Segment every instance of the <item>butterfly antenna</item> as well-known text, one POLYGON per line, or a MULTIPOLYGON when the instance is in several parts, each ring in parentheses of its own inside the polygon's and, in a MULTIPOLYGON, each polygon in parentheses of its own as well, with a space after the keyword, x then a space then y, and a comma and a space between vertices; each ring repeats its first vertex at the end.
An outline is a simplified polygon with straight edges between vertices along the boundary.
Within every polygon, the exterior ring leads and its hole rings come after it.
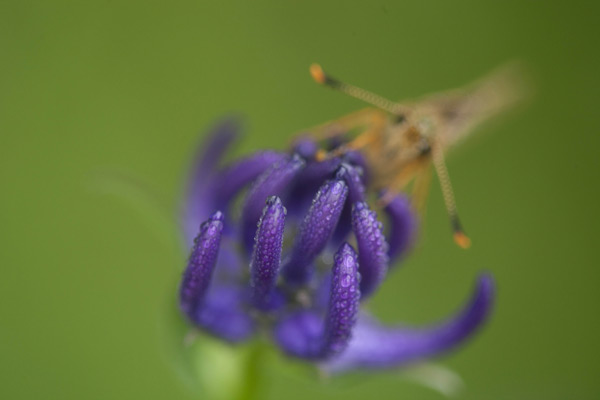
POLYGON ((453 237, 456 244, 465 249, 470 247, 471 241, 462 228, 458 215, 453 190, 445 162, 442 148, 438 145, 432 146, 433 154, 433 161, 440 184, 445 204, 450 220, 453 233, 453 237))
POLYGON ((383 97, 368 91, 340 81, 326 74, 320 65, 316 64, 312 64, 310 67, 310 73, 313 79, 318 83, 336 90, 363 101, 395 115, 402 116, 406 111, 406 107, 383 97))

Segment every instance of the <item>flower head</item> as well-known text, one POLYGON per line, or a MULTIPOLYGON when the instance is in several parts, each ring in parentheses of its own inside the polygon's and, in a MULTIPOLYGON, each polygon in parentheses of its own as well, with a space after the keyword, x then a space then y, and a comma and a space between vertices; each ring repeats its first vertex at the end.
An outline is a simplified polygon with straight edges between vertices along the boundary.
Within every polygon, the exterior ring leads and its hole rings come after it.
POLYGON ((399 195, 391 199, 383 209, 387 227, 369 204, 368 169, 360 153, 352 152, 320 162, 315 156, 318 145, 307 139, 298 140, 290 153, 262 151, 225 165, 220 160, 239 131, 236 121, 227 119, 216 126, 195 162, 189 183, 183 220, 186 239, 192 250, 180 287, 180 308, 190 322, 202 330, 231 343, 248 340, 260 330, 268 332, 283 352, 291 356, 315 362, 326 371, 337 372, 360 368, 391 368, 433 356, 455 347, 475 332, 489 314, 493 301, 494 288, 492 278, 484 274, 478 278, 472 298, 460 312, 444 321, 425 327, 385 326, 361 309, 361 304, 374 295, 387 276, 389 269, 409 248, 415 234, 415 219, 406 196, 399 195))

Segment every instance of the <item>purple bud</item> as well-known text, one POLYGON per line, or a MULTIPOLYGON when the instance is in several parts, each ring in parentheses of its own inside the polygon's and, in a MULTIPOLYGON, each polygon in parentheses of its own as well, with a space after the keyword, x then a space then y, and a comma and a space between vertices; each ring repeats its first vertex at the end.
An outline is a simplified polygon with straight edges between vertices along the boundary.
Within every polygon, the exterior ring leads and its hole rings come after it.
POLYGON ((336 249, 344 242, 346 241, 348 236, 352 229, 352 205, 357 202, 365 201, 365 188, 363 184, 360 171, 360 167, 355 167, 347 163, 343 163, 337 171, 336 177, 345 181, 349 189, 348 199, 341 214, 340 220, 333 235, 332 243, 332 247, 336 249))
POLYGON ((412 244, 416 231, 416 217, 411 207, 409 199, 403 195, 397 195, 392 200, 384 209, 389 218, 390 228, 388 239, 389 247, 388 254, 391 260, 403 255, 408 248, 412 244))
POLYGON ((238 117, 226 117, 213 126, 207 136, 207 140, 199 147, 198 154, 194 163, 194 174, 197 181, 201 181, 204 176, 208 173, 215 172, 223 155, 230 147, 234 140, 238 137, 241 130, 241 125, 238 117))
POLYGON ((358 202, 365 202, 365 187, 363 183, 359 168, 353 166, 347 163, 343 163, 339 169, 336 177, 345 181, 348 186, 349 190, 349 194, 348 198, 351 204, 358 202))
POLYGON ((319 162, 309 162, 303 170, 299 174, 289 195, 285 200, 291 215, 302 215, 307 211, 311 204, 314 194, 325 181, 334 177, 335 172, 338 168, 341 162, 340 158, 334 158, 319 162))
POLYGON ((319 190, 300 228, 293 247, 290 258, 284 269, 284 275, 288 281, 297 284, 303 283, 309 280, 312 272, 309 267, 315 258, 326 246, 336 226, 349 190, 342 180, 332 180, 324 183, 319 190))
POLYGON ((223 214, 217 211, 210 219, 202 224, 200 228, 200 232, 196 238, 180 288, 180 305, 182 310, 189 318, 193 320, 196 311, 203 299, 210 283, 214 267, 216 263, 220 245, 221 235, 223 227, 223 214))
POLYGON ((326 180, 332 177, 335 172, 341 164, 341 159, 336 157, 319 162, 313 162, 308 164, 298 177, 298 186, 306 190, 307 189, 306 185, 317 183, 317 187, 321 185, 326 180))
POLYGON ((242 188, 251 182, 270 167, 286 158, 285 154, 273 151, 260 151, 229 166, 217 175, 217 179, 219 183, 216 190, 216 201, 223 209, 227 205, 242 188))
POLYGON ((387 255, 388 247, 382 231, 382 224, 377 220, 377 216, 375 212, 370 210, 367 203, 361 202, 354 205, 352 216, 352 226, 357 240, 359 256, 360 273, 362 278, 360 288, 363 298, 367 297, 373 293, 381 283, 385 277, 387 272, 389 259, 387 255))
POLYGON ((334 258, 333 274, 331 282, 331 291, 329 304, 326 318, 324 340, 322 352, 324 357, 328 357, 340 353, 347 347, 359 308, 359 303, 360 295, 359 286, 360 276, 358 272, 358 264, 357 255, 353 248, 348 244, 344 243, 336 254, 334 258))
POLYGON ((368 164, 363 154, 358 151, 348 151, 344 156, 344 160, 348 163, 355 167, 356 169, 360 170, 362 183, 365 187, 369 185, 370 177, 368 166, 368 164))
POLYGON ((186 192, 182 218, 184 232, 188 246, 191 246, 199 225, 216 209, 214 199, 214 177, 222 157, 233 141, 239 135, 240 127, 238 119, 229 116, 220 121, 211 128, 206 138, 199 147, 192 163, 186 185, 186 192))
POLYGON ((259 222, 266 199, 272 196, 281 196, 287 189, 298 173, 304 166, 304 161, 299 157, 294 157, 280 162, 274 165, 259 176, 250 189, 247 195, 243 206, 242 215, 242 238, 245 248, 248 252, 252 249, 257 223, 259 222))
POLYGON ((268 309, 273 307, 273 294, 280 267, 283 242, 283 238, 286 210, 278 197, 274 196, 268 199, 256 233, 254 250, 250 267, 251 278, 250 282, 252 289, 252 298, 255 305, 261 309, 268 309))

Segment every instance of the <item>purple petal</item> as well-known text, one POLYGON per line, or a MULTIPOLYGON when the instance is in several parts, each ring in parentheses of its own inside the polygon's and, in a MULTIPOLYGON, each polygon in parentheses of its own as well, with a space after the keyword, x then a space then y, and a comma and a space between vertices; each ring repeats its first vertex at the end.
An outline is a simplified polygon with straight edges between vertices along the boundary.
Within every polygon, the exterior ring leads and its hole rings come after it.
POLYGON ((353 337, 347 349, 338 357, 323 365, 324 369, 333 372, 339 372, 350 369, 365 368, 372 369, 397 367, 445 352, 464 342, 469 337, 480 328, 489 315, 493 304, 494 296, 494 285, 492 277, 484 274, 478 278, 476 289, 471 299, 461 312, 444 322, 425 328, 393 327, 383 326, 366 316, 361 315, 353 332, 353 337))
POLYGON ((251 277, 250 282, 252 289, 252 296, 254 304, 261 309, 270 309, 273 305, 273 294, 280 267, 283 242, 283 238, 286 210, 281 201, 278 197, 274 196, 268 199, 256 233, 255 244, 250 269, 251 277))
POLYGON ((352 247, 345 242, 336 254, 334 264, 331 282, 329 289, 330 296, 325 321, 315 312, 305 310, 294 313, 282 320, 275 329, 275 339, 284 352, 293 356, 306 359, 326 359, 337 354, 345 349, 351 336, 351 330, 355 323, 359 307, 359 280, 357 255, 352 247))
POLYGON ((346 241, 348 236, 352 229, 352 205, 357 202, 361 202, 365 201, 365 188, 362 181, 360 167, 355 167, 347 163, 343 163, 336 173, 336 177, 345 181, 349 189, 348 199, 345 205, 339 222, 333 235, 331 246, 337 250, 342 243, 346 241))
POLYGON ((187 183, 183 214, 183 228, 187 246, 190 246, 197 232, 198 227, 215 209, 213 186, 213 178, 222 156, 240 132, 240 125, 237 119, 229 117, 218 122, 209 132, 206 138, 199 147, 191 167, 187 183))
POLYGON ((364 299, 374 292, 381 283, 385 277, 387 272, 389 259, 387 254, 388 246, 382 231, 382 224, 377 220, 377 216, 375 212, 370 210, 367 203, 361 202, 354 204, 352 215, 352 226, 357 240, 359 256, 359 270, 362 278, 360 286, 361 293, 364 299))
POLYGON ((346 201, 331 240, 329 244, 329 248, 333 252, 340 247, 342 243, 346 242, 350 233, 352 230, 352 203, 346 201))
POLYGON ((318 285, 312 297, 312 304, 314 309, 325 312, 329 304, 330 299, 331 295, 332 277, 332 271, 328 271, 319 278, 318 285))
POLYGON ((216 199, 221 209, 226 209, 229 203, 242 188, 255 179, 266 170, 274 165, 275 163, 280 162, 286 158, 285 154, 273 151, 260 151, 229 166, 217 175, 217 179, 219 183, 216 192, 216 199))
POLYGON ((226 226, 224 226, 217 263, 214 269, 212 280, 215 284, 218 283, 234 281, 238 281, 246 276, 247 270, 247 260, 240 254, 239 254, 237 241, 233 241, 225 235, 226 230, 226 226))
POLYGON ((353 248, 348 244, 344 243, 334 257, 333 276, 331 282, 331 292, 328 310, 326 318, 323 348, 321 352, 324 358, 335 355, 343 351, 347 346, 351 336, 351 331, 356 321, 356 317, 359 309, 359 305, 360 293, 359 288, 360 276, 358 272, 358 264, 357 255, 353 248))
POLYGON ((212 127, 207 135, 207 140, 203 142, 201 146, 198 150, 198 154, 194 163, 193 172, 193 177, 201 181, 206 174, 215 171, 223 155, 229 148, 233 141, 238 138, 241 130, 240 119, 233 117, 226 117, 219 121, 212 127))
POLYGON ((353 166, 347 163, 343 163, 339 169, 336 177, 345 181, 348 186, 349 190, 349 194, 348 198, 351 204, 358 202, 365 202, 365 187, 362 178, 360 169, 353 166))
POLYGON ((323 329, 323 320, 317 313, 310 311, 304 310, 292 314, 282 319, 275 328, 274 333, 274 338, 277 343, 284 352, 289 355, 305 359, 315 359, 322 349, 323 329))
POLYGON ((387 238, 389 245, 388 255, 392 260, 400 256, 403 256, 412 243, 416 232, 417 221, 408 198, 402 195, 397 195, 392 200, 384 209, 389 218, 390 226, 389 234, 387 238))
POLYGON ((333 158, 318 162, 310 162, 298 177, 297 185, 305 185, 311 183, 315 183, 320 186, 325 180, 332 177, 333 173, 337 170, 341 163, 341 158, 333 158))
POLYGON ((232 286, 220 286, 210 290, 202 306, 197 309, 194 318, 195 322, 206 331, 229 342, 235 343, 247 339, 254 333, 255 325, 250 315, 245 312, 244 308, 248 298, 248 293, 240 287, 232 286))
POLYGON ((193 319, 196 310, 200 305, 204 298, 209 285, 217 258, 219 250, 223 225, 223 214, 217 211, 210 219, 201 225, 200 232, 194 241, 194 245, 180 287, 180 306, 182 310, 189 318, 193 319))
POLYGON ((336 226, 348 193, 347 185, 342 180, 332 180, 324 183, 319 190, 298 232, 290 258, 284 269, 284 274, 287 280, 294 283, 303 283, 309 280, 312 272, 309 266, 315 258, 326 246, 336 226))
POLYGON ((304 169, 299 173, 297 178, 289 195, 286 199, 286 204, 291 215, 304 215, 310 206, 313 198, 314 194, 325 181, 333 177, 341 162, 340 158, 334 158, 319 162, 313 161, 308 163, 304 169))
POLYGON ((242 212, 242 239, 246 250, 251 251, 254 242, 254 238, 257 224, 261 216, 266 199, 274 195, 281 196, 286 190, 299 172, 304 166, 304 162, 299 156, 285 160, 274 165, 259 176, 250 189, 246 197, 242 212))
POLYGON ((344 156, 344 160, 355 168, 360 170, 361 175, 361 179, 364 186, 368 186, 370 180, 370 176, 367 162, 363 154, 358 151, 348 151, 344 156))
POLYGON ((294 141, 293 151, 298 154, 305 159, 312 161, 315 155, 318 150, 318 145, 314 140, 309 137, 302 136, 294 141))

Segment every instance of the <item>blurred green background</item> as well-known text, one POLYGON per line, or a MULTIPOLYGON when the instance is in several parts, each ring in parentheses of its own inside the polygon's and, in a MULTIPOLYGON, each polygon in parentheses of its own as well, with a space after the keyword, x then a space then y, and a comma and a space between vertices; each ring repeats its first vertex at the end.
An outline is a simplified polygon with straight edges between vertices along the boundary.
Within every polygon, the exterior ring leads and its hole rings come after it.
MULTIPOLYGON (((200 133, 216 119, 234 110, 246 116, 248 134, 237 151, 241 153, 264 147, 284 148, 292 133, 363 107, 359 102, 319 87, 310 80, 306 67, 315 60, 337 76, 391 98, 408 98, 464 84, 508 60, 519 59, 528 65, 537 93, 529 107, 486 129, 455 152, 448 162, 464 223, 475 244, 466 252, 452 244, 438 185, 433 185, 419 246, 402 268, 392 275, 371 306, 385 321, 429 322, 452 312, 466 299, 478 270, 487 269, 496 275, 499 290, 496 310, 490 323, 467 347, 438 361, 461 375, 466 384, 461 399, 600 399, 598 358, 600 330, 597 248, 600 124, 598 120, 599 8, 589 1, 462 1, 296 2, 0 1, 0 243, 0 399, 194 399, 167 362, 163 344, 164 314, 185 256, 169 241, 163 225, 145 207, 132 207, 99 185, 97 177, 108 170, 145 183, 173 215, 180 198, 183 175, 200 133)), ((440 399, 442 395, 406 380, 397 372, 363 375, 350 385, 296 376, 283 360, 276 360, 277 368, 267 366, 264 398, 398 399, 440 399)))

